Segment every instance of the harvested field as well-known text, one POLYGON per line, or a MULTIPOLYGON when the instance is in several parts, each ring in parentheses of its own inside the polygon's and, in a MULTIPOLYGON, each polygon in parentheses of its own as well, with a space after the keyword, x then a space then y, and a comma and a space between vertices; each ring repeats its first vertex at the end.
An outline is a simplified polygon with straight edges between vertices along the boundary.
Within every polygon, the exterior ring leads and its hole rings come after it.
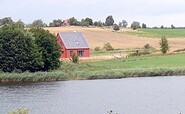
MULTIPOLYGON (((123 32, 114 32, 110 29, 108 28, 84 27, 53 27, 51 28, 44 28, 46 29, 53 33, 62 32, 71 32, 75 31, 79 32, 83 32, 84 35, 91 49, 93 49, 98 46, 102 48, 105 43, 109 42, 114 48, 120 49, 137 48, 141 48, 147 43, 148 43, 153 47, 159 49, 159 43, 158 43, 160 39, 159 38, 155 38, 141 37, 134 35, 130 35, 123 32)), ((169 39, 170 51, 172 51, 184 48, 185 40, 185 38, 171 38, 169 39)), ((133 31, 129 29, 128 29, 124 29, 124 31, 133 31)))

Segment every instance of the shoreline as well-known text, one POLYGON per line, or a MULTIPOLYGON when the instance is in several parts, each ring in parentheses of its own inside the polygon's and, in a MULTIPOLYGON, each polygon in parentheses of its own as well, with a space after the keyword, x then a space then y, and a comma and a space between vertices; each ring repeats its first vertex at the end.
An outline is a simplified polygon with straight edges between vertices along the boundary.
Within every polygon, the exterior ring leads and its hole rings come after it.
POLYGON ((0 83, 16 83, 14 82, 21 83, 42 82, 64 81, 73 80, 88 80, 107 79, 117 79, 126 78, 145 77, 151 77, 176 76, 181 76, 185 75, 185 68, 140 68, 136 69, 120 69, 106 70, 96 71, 92 71, 84 72, 86 71, 80 72, 74 72, 74 74, 73 75, 62 72, 44 72, 28 73, 30 72, 22 73, 0 73, 0 83))

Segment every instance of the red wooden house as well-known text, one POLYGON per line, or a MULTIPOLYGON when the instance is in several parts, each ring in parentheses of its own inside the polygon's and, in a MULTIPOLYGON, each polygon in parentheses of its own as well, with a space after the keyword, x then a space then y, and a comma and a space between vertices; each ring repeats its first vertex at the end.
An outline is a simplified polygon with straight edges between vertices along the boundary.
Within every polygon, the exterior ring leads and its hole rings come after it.
POLYGON ((61 32, 57 34, 58 41, 58 45, 59 43, 61 47, 61 53, 62 53, 60 58, 71 58, 74 52, 77 56, 78 54, 78 57, 89 57, 90 55, 90 50, 89 46, 84 37, 82 33, 80 32, 61 32))

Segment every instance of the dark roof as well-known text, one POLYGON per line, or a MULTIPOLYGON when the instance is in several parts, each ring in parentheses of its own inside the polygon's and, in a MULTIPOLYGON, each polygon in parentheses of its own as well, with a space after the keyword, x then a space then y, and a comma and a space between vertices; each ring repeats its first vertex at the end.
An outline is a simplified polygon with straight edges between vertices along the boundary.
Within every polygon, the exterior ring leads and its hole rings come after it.
POLYGON ((88 45, 86 40, 85 39, 82 33, 83 32, 60 32, 59 34, 66 48, 67 49, 82 48, 89 48, 89 45, 88 45))

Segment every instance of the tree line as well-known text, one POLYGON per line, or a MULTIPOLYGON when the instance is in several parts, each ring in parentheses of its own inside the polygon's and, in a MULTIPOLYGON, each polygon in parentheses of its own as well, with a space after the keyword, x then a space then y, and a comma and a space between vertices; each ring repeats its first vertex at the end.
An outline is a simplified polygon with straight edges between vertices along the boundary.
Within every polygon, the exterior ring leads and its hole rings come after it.
MULTIPOLYGON (((113 27, 114 30, 119 30, 121 28, 126 28, 128 26, 128 22, 125 20, 124 19, 122 20, 117 24, 116 24, 112 15, 110 15, 106 17, 105 21, 100 21, 102 20, 97 21, 93 21, 93 19, 88 17, 85 18, 80 20, 80 21, 75 18, 76 17, 72 17, 70 18, 65 20, 59 19, 55 19, 51 22, 48 24, 44 23, 41 19, 35 20, 31 23, 30 24, 26 24, 20 20, 17 21, 20 25, 28 28, 33 27, 51 27, 68 26, 88 26, 86 27, 93 26, 102 27, 106 26, 111 27, 109 26, 113 27)), ((141 23, 137 21, 133 21, 130 27, 134 30, 138 28, 148 28, 146 24, 145 23, 139 24, 141 23)), ((0 19, 0 26, 7 24, 13 23, 14 21, 10 18, 12 17, 7 17, 0 19)), ((151 27, 155 29, 161 28, 159 29, 163 29, 167 28, 162 25, 159 27, 151 27)), ((179 27, 176 27, 172 24, 169 28, 174 29, 179 27)))

